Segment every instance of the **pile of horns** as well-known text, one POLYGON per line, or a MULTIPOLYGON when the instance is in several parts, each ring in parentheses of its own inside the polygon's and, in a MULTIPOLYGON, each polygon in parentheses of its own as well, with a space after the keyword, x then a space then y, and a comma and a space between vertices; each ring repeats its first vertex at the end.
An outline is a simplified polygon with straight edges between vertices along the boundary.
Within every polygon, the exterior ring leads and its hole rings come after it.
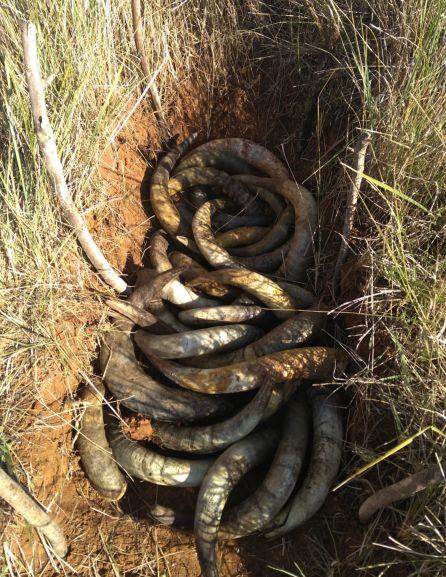
POLYGON ((216 549, 218 540, 237 538, 262 530, 268 539, 281 536, 308 520, 322 505, 339 468, 343 435, 340 402, 335 393, 311 385, 316 380, 327 383, 346 368, 348 358, 343 350, 319 345, 325 315, 317 310, 314 296, 302 287, 311 259, 317 211, 313 195, 290 179, 285 166, 266 148, 244 139, 231 138, 211 141, 184 155, 195 139, 195 134, 167 154, 160 162, 153 175, 150 193, 152 206, 160 226, 151 239, 150 256, 153 268, 140 270, 134 289, 126 300, 111 302, 116 321, 101 348, 101 369, 111 400, 103 414, 103 391, 85 391, 85 411, 78 444, 85 472, 96 489, 109 499, 120 499, 127 483, 121 471, 154 484, 200 488, 194 514, 154 504, 149 513, 159 522, 181 527, 193 525, 203 577, 218 576, 216 549), (126 436, 122 425, 130 411, 150 417, 153 433, 149 443, 140 443, 126 436), (262 464, 264 468, 254 492, 232 505, 226 503, 242 477, 262 464))

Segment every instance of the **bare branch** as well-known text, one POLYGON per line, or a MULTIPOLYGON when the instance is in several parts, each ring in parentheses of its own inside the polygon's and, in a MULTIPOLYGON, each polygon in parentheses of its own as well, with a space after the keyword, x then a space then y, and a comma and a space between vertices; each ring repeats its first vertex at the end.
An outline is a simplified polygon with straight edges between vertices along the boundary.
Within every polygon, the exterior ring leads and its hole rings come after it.
POLYGON ((341 240, 341 246, 340 246, 334 270, 332 282, 332 290, 334 296, 338 295, 340 275, 341 271, 346 255, 353 225, 360 188, 362 182, 365 163, 366 152, 371 140, 369 133, 362 133, 354 149, 354 158, 353 166, 355 173, 347 199, 347 203, 341 240))
POLYGON ((439 464, 435 464, 424 469, 394 484, 384 488, 378 491, 364 501, 359 510, 359 518, 361 522, 366 523, 378 509, 387 507, 397 501, 405 499, 412 496, 418 492, 441 482, 446 482, 444 471, 439 464))
POLYGON ((119 293, 124 292, 128 286, 125 282, 111 266, 102 253, 89 232, 83 219, 72 200, 63 172, 63 168, 59 158, 53 131, 49 121, 44 94, 45 87, 40 74, 37 50, 35 25, 29 21, 22 21, 21 25, 24 56, 24 65, 35 129, 44 162, 53 182, 57 198, 60 203, 65 219, 75 232, 78 241, 90 261, 98 273, 106 283, 119 293))
POLYGON ((46 537, 56 555, 63 558, 67 552, 67 543, 64 535, 60 527, 30 495, 0 467, 0 497, 2 498, 21 515, 23 516, 28 523, 34 527, 46 537))
POLYGON ((141 67, 143 74, 146 79, 151 79, 151 83, 149 88, 157 120, 162 134, 162 138, 167 140, 171 135, 169 128, 163 115, 161 101, 156 83, 155 82, 149 69, 144 47, 144 35, 142 25, 141 5, 140 0, 132 0, 132 13, 133 29, 136 47, 140 60, 141 67))

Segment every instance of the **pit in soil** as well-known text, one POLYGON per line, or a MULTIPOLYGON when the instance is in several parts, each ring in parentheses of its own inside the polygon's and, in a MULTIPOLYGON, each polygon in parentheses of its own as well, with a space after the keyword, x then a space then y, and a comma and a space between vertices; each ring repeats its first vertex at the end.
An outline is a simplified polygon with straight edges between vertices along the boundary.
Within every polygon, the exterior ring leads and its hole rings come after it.
MULTIPOLYGON (((75 408, 71 399, 81 384, 54 366, 51 370, 43 379, 39 399, 29 416, 29 430, 24 436, 18 454, 25 470, 30 472, 36 497, 44 504, 49 504, 52 513, 65 530, 70 548, 62 570, 67 574, 135 577, 142 575, 167 575, 171 577, 198 577, 200 573, 193 536, 156 525, 148 518, 146 504, 155 500, 193 506, 194 494, 192 490, 156 487, 142 482, 130 482, 127 494, 118 505, 109 503, 99 496, 85 478, 75 448, 75 408)), ((148 202, 148 182, 158 154, 158 132, 151 114, 137 111, 118 138, 103 152, 98 168, 98 177, 107 194, 109 211, 89 217, 89 227, 113 265, 131 280, 136 270, 147 263, 145 257, 153 219, 148 202)), ((222 577, 267 576, 277 575, 276 567, 299 574, 296 562, 306 577, 320 575, 320 568, 326 566, 323 557, 343 560, 341 573, 333 566, 333 574, 349 575, 354 568, 345 562, 361 545, 364 529, 358 526, 354 513, 357 496, 343 491, 330 496, 322 510, 311 522, 282 541, 268 543, 261 535, 226 543, 219 547, 222 577)), ((288 142, 279 150, 283 137, 279 130, 264 141, 267 119, 252 108, 250 94, 235 88, 225 101, 212 108, 212 116, 207 118, 210 131, 201 140, 230 136, 242 136, 262 143, 285 157, 297 181, 312 189, 316 183, 313 171, 319 155, 325 154, 310 137, 303 150, 297 136, 302 127, 302 119, 293 121, 288 127, 288 142)), ((59 575, 60 567, 49 560, 36 535, 31 533, 18 518, 15 525, 10 523, 4 539, 23 563, 22 570, 31 565, 36 575, 59 575)), ((170 124, 181 140, 191 131, 201 129, 209 108, 199 92, 185 91, 179 109, 190 111, 184 119, 169 118, 170 124)), ((321 231, 325 246, 334 226, 331 210, 327 211, 322 201, 321 210, 322 220, 321 231)), ((67 322, 63 333, 76 337, 76 322, 99 323, 100 318, 90 317, 67 322)), ((150 432, 150 424, 145 420, 133 423, 135 438, 142 438, 150 432)), ((336 141, 337 129, 323 139, 325 150, 331 150, 336 141)), ((330 260, 334 254, 325 254, 324 259, 330 260)))

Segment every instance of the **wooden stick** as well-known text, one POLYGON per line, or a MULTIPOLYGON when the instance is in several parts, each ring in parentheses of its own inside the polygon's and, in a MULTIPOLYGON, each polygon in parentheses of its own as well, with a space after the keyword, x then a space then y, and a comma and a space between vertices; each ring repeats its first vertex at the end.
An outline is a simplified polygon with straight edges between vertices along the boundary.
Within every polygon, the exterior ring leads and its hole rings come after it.
POLYGON ((65 537, 60 527, 30 495, 0 467, 0 497, 2 498, 21 515, 24 517, 27 522, 43 534, 49 542, 55 554, 61 558, 65 557, 68 548, 65 537))
POLYGON ((436 464, 428 467, 396 483, 378 491, 364 501, 359 510, 359 520, 364 523, 368 522, 373 515, 377 510, 388 506, 397 501, 405 499, 412 496, 418 492, 441 482, 446 482, 444 471, 442 465, 436 464))
MULTIPOLYGON (((140 0, 132 0, 132 13, 133 29, 136 47, 140 60, 141 67, 143 74, 146 79, 151 79, 152 75, 149 69, 144 47, 144 35, 142 25, 141 5, 140 0)), ((151 96, 155 113, 161 132, 162 140, 168 140, 171 136, 171 134, 163 114, 161 102, 157 86, 153 78, 149 89, 151 96)))
POLYGON ((334 270, 332 282, 332 289, 334 297, 338 294, 341 269, 343 265, 346 255, 353 225, 357 202, 363 177, 362 174, 364 170, 366 153, 371 140, 369 133, 362 133, 354 149, 354 160, 353 167, 355 171, 347 199, 347 203, 341 240, 341 246, 340 246, 334 270))
POLYGON ((40 74, 36 38, 36 27, 31 21, 22 21, 21 26, 25 73, 28 87, 33 118, 40 149, 47 169, 53 182, 57 198, 60 203, 64 217, 75 233, 78 241, 90 261, 98 273, 106 283, 119 293, 126 291, 127 287, 126 283, 111 266, 102 253, 89 232, 83 219, 72 200, 63 172, 63 168, 59 158, 53 131, 49 121, 44 94, 45 87, 40 74))

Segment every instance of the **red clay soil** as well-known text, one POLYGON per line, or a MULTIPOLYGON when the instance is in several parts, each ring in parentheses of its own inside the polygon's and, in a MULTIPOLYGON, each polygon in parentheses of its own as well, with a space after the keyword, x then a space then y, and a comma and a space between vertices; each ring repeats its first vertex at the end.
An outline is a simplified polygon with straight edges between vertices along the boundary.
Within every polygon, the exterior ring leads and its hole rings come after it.
MULTIPOLYGON (((76 420, 79 416, 74 398, 79 385, 76 367, 66 370, 54 363, 43 372, 36 401, 26 420, 19 447, 14 455, 14 462, 20 462, 30 478, 33 494, 51 513, 64 529, 69 545, 69 552, 64 563, 49 559, 36 533, 9 509, 3 518, 6 528, 2 531, 12 572, 26 574, 32 569, 37 574, 48 576, 64 573, 68 575, 168 575, 174 577, 198 577, 200 573, 192 536, 154 525, 147 517, 145 503, 153 503, 157 494, 161 503, 164 494, 170 503, 173 497, 183 504, 193 507, 194 492, 185 490, 178 493, 168 488, 157 488, 141 482, 130 483, 127 494, 118 505, 107 502, 90 486, 81 467, 75 445, 76 420)), ((106 204, 87 216, 88 226, 112 265, 129 276, 143 265, 148 232, 151 226, 151 218, 147 204, 147 182, 158 152, 158 133, 152 115, 137 111, 114 143, 105 148, 98 164, 98 177, 107 197, 106 204)), ((69 338, 74 359, 77 352, 84 355, 86 343, 76 342, 76 325, 88 323, 97 326, 101 318, 90 311, 84 316, 66 320, 59 329, 61 339, 69 338)), ((222 553, 222 576, 246 575, 243 562, 235 547, 228 546, 222 553)), ((190 117, 179 123, 172 117, 173 132, 185 137, 187 125, 204 113, 200 98, 186 93, 190 117)), ((243 108, 245 99, 241 91, 234 91, 234 101, 225 103, 214 115, 224 118, 228 127, 232 125, 239 106, 241 117, 248 117, 243 108)), ((149 420, 136 416, 129 420, 129 432, 134 439, 141 440, 150 436, 151 429, 149 420)))
MULTIPOLYGON (((52 514, 63 527, 69 543, 69 552, 65 563, 50 562, 37 537, 16 516, 7 528, 3 541, 16 554, 16 572, 26 573, 26 566, 32 566, 36 574, 48 576, 57 574, 115 576, 165 575, 171 577, 198 577, 200 572, 194 547, 193 536, 156 525, 147 517, 146 503, 174 501, 188 507, 193 507, 194 491, 174 488, 158 488, 142 482, 129 483, 128 493, 118 505, 106 502, 89 484, 80 465, 75 445, 76 406, 70 399, 79 385, 73 372, 63 370, 54 364, 42 378, 41 402, 34 406, 17 456, 31 478, 34 495, 51 510, 52 514)), ((89 226, 112 264, 130 276, 142 264, 151 220, 147 201, 147 182, 156 159, 158 136, 152 116, 138 111, 113 144, 107 147, 99 161, 98 174, 108 198, 107 205, 89 216, 89 226)), ((269 566, 287 569, 299 574, 293 562, 298 562, 307 577, 319 575, 324 556, 346 559, 360 545, 363 531, 355 520, 356 497, 345 491, 331 496, 320 514, 311 523, 282 542, 269 542, 259 536, 226 544, 220 548, 222 577, 265 576, 279 574, 269 566)), ((184 137, 189 128, 202 127, 196 119, 207 118, 210 127, 203 139, 219 136, 245 136, 261 141, 261 124, 255 117, 247 94, 236 89, 231 97, 208 117, 208 107, 199 94, 184 93, 181 97, 188 103, 179 103, 178 109, 190 111, 180 122, 175 118, 170 119, 173 130, 184 137)), ((147 438, 151 433, 150 421, 135 416, 128 422, 134 439, 147 438)), ((98 317, 67 322, 65 330, 72 333, 73 351, 76 346, 76 322, 87 321, 93 325, 100 322, 98 317)), ((334 566, 333 575, 353 575, 344 565, 341 573, 334 566)), ((86 348, 79 343, 79 351, 86 348)))

